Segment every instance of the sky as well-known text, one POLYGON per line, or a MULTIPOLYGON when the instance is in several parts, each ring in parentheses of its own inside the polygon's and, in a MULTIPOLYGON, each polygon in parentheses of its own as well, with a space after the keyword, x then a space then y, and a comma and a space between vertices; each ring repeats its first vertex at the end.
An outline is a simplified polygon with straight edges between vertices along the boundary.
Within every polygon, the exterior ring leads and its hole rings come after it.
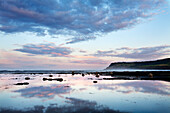
POLYGON ((147 61, 161 59, 170 57, 170 0, 45 0, 0 0, 0 70, 7 69, 32 69, 55 70, 74 70, 85 69, 89 70, 96 69, 105 69, 110 63, 115 62, 147 61))

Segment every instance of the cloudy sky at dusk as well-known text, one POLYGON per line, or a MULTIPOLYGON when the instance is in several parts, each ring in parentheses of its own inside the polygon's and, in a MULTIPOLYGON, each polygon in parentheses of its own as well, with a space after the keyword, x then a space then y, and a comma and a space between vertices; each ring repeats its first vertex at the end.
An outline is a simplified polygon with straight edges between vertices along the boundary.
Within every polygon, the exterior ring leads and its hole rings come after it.
POLYGON ((0 69, 75 69, 105 69, 111 62, 134 61, 144 61, 160 59, 170 57, 170 0, 0 0, 0 69))

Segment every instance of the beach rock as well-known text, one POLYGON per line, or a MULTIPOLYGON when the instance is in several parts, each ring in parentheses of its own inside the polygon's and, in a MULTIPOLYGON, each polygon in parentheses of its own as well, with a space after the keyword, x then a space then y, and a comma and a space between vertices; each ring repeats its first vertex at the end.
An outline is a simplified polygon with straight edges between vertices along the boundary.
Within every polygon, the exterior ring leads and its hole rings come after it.
POLYGON ((30 77, 25 77, 25 80, 30 80, 30 77))
POLYGON ((74 75, 74 71, 72 71, 72 75, 74 75))
POLYGON ((18 83, 13 85, 29 85, 29 83, 27 82, 23 82, 25 83, 18 83))
POLYGON ((97 83, 97 81, 93 81, 93 83, 97 83))
POLYGON ((150 73, 147 75, 151 78, 153 78, 153 74, 151 73, 150 73))
POLYGON ((97 73, 96 77, 99 78, 100 77, 97 73))
POLYGON ((85 75, 83 72, 82 74, 83 78, 85 75))
POLYGON ((119 77, 115 78, 103 78, 103 80, 130 80, 130 78, 124 77, 119 77))
POLYGON ((53 75, 49 75, 49 77, 53 77, 53 75))
POLYGON ((43 78, 43 81, 47 81, 45 80, 50 81, 56 81, 54 80, 62 82, 63 80, 63 78, 52 78, 54 79, 50 78, 43 78))

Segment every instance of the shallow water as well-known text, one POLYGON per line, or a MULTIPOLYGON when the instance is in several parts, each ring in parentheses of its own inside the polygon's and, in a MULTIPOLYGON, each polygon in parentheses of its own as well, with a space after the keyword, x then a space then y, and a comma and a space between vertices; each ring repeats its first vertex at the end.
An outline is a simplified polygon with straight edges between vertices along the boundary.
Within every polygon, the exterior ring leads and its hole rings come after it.
POLYGON ((83 76, 80 74, 70 75, 72 74, 53 74, 53 77, 49 77, 49 74, 38 74, 34 75, 28 74, 0 74, 0 113, 24 113, 28 112, 37 113, 52 113, 59 112, 57 113, 77 112, 86 113, 90 112, 94 113, 96 112, 103 113, 120 113, 124 112, 141 113, 170 113, 170 83, 165 81, 137 80, 103 80, 103 79, 111 76, 103 76, 97 77, 91 74, 83 76), (44 76, 46 78, 63 78, 63 81, 51 80, 47 80, 43 81, 44 76), (26 83, 24 82, 30 83, 25 85, 15 85, 18 83, 26 83), (25 77, 30 77, 30 80, 25 80, 25 77))

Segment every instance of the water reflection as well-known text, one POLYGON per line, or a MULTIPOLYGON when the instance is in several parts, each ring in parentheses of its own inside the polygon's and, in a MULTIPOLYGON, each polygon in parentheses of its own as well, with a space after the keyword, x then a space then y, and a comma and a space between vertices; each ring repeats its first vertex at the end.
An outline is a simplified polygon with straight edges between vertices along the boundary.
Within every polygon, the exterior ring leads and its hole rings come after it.
POLYGON ((94 85, 100 90, 105 89, 123 93, 125 94, 134 93, 144 93, 157 94, 170 96, 170 86, 165 83, 167 82, 157 81, 127 81, 123 83, 106 84, 100 84, 94 85))
POLYGON ((47 87, 41 86, 37 87, 33 87, 17 90, 13 92, 17 92, 21 93, 21 96, 26 97, 30 97, 28 98, 32 97, 45 98, 51 98, 55 96, 55 95, 59 95, 59 94, 61 95, 69 93, 72 89, 70 86, 60 85, 54 85, 47 87))
POLYGON ((169 97, 170 95, 170 86, 169 82, 162 81, 130 80, 103 80, 103 78, 111 78, 111 76, 107 76, 103 75, 97 76, 93 74, 82 76, 82 74, 74 74, 74 76, 71 74, 53 74, 53 76, 49 76, 49 74, 39 75, 21 75, 16 74, 12 75, 0 75, 0 113, 62 113, 72 112, 77 113, 79 112, 84 113, 92 112, 90 113, 121 113, 125 111, 127 112, 140 113, 148 112, 161 113, 164 109, 164 113, 169 113, 170 109, 169 107, 170 103, 169 97), (62 83, 56 80, 51 81, 47 80, 43 81, 43 78, 54 79, 59 77, 63 79, 62 83), (30 83, 27 85, 13 85, 19 83, 24 83, 26 82, 30 83), (16 77, 18 79, 12 79, 16 77))
POLYGON ((68 98, 67 96, 66 101, 68 104, 69 102, 69 105, 59 106, 56 104, 50 104, 47 108, 43 106, 34 106, 33 109, 18 110, 16 109, 2 109, 0 112, 1 113, 126 113, 124 112, 119 112, 121 111, 111 109, 102 105, 98 105, 96 102, 92 101, 85 100, 74 98, 68 98))

